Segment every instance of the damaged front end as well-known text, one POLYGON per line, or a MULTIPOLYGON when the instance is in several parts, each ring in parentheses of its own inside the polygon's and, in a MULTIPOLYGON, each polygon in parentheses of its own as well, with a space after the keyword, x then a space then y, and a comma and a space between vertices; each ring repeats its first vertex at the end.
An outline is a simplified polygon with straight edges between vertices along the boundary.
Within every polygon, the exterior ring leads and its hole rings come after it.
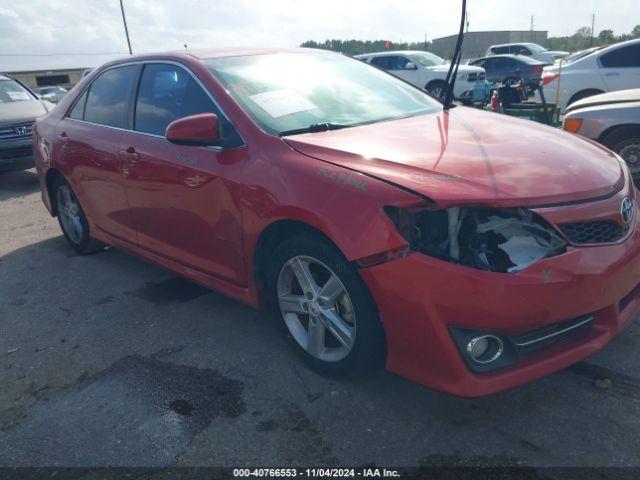
POLYGON ((412 250, 450 262, 486 271, 505 273, 516 273, 541 259, 558 255, 566 251, 566 243, 556 230, 541 217, 533 212, 522 208, 502 209, 483 207, 453 207, 445 209, 409 209, 387 206, 385 210, 401 234, 408 242, 412 250))

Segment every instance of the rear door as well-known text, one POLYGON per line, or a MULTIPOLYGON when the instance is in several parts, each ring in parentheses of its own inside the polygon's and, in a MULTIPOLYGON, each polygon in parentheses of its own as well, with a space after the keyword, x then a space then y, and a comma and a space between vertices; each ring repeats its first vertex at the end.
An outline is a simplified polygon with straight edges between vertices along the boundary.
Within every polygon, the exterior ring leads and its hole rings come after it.
POLYGON ((141 74, 133 116, 133 131, 125 133, 121 141, 120 150, 124 163, 123 173, 129 204, 138 232, 138 242, 141 247, 194 269, 240 284, 245 283, 240 204, 235 195, 239 190, 237 182, 246 163, 247 151, 239 135, 194 75, 175 63, 146 63, 141 74), (168 123, 183 117, 206 112, 218 114, 221 135, 224 141, 224 147, 183 146, 170 143, 163 137, 168 123))
POLYGON ((603 80, 609 91, 636 88, 640 87, 640 43, 636 43, 631 45, 623 46, 612 51, 602 55, 599 60, 601 66, 600 70, 603 80))
POLYGON ((130 103, 136 76, 139 68, 139 64, 129 64, 110 68, 100 74, 77 100, 68 114, 57 126, 59 153, 58 158, 67 177, 79 197, 81 203, 91 222, 98 228, 112 235, 132 242, 136 241, 136 230, 127 204, 118 147, 126 134, 129 119, 130 103))

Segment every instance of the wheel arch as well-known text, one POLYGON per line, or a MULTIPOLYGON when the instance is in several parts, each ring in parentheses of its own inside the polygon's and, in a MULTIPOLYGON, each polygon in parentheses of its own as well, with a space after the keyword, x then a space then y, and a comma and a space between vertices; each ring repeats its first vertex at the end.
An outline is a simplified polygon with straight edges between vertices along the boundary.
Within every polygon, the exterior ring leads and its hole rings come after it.
POLYGON ((640 132, 640 123, 626 123, 624 124, 613 125, 602 132, 598 138, 598 142, 606 146, 604 142, 606 141, 607 137, 623 129, 631 129, 640 132))
POLYGON ((605 93, 602 89, 596 88, 584 88, 579 90, 572 95, 568 101, 567 106, 568 106, 577 101, 583 98, 587 98, 587 97, 600 94, 605 93), (583 95, 588 92, 594 92, 590 95, 583 95))
POLYGON ((436 84, 442 84, 446 86, 448 86, 447 82, 443 79, 437 78, 431 80, 425 85, 424 89, 427 90, 432 86, 436 84))
POLYGON ((54 184, 58 178, 65 178, 61 171, 55 168, 49 168, 46 173, 45 178, 46 194, 49 200, 51 208, 51 216, 57 216, 56 203, 54 198, 54 194, 53 189, 54 184))
POLYGON ((307 235, 321 239, 334 247, 345 256, 343 250, 326 234, 319 227, 305 221, 290 219, 278 219, 267 225, 260 233, 255 244, 252 259, 252 273, 253 277, 261 303, 268 301, 267 288, 267 272, 270 257, 268 253, 289 237, 300 235, 307 235))

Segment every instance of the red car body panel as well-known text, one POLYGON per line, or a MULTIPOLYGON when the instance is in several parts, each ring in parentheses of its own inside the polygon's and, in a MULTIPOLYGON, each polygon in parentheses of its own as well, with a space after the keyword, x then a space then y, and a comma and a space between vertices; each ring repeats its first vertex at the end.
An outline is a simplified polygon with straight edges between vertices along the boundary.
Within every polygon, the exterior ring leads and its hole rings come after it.
MULTIPOLYGON (((254 259, 259 238, 280 222, 298 222, 316 229, 334 242, 348 260, 371 266, 364 260, 408 246, 382 208, 386 205, 409 206, 435 202, 438 208, 450 205, 529 206, 551 223, 620 218, 620 199, 627 195, 637 204, 632 185, 612 152, 568 134, 537 125, 464 108, 422 116, 335 131, 277 138, 264 132, 231 98, 196 55, 178 53, 135 57, 103 66, 84 79, 50 113, 37 121, 33 136, 43 201, 53 215, 48 182, 53 171, 61 173, 73 187, 89 219, 93 237, 157 263, 199 283, 259 308, 263 302, 254 259), (65 118, 76 97, 103 70, 121 62, 173 61, 189 69, 212 95, 245 142, 243 146, 225 150, 172 144, 160 137, 65 118)), ((599 349, 640 309, 640 236, 635 227, 617 244, 570 248, 564 254, 537 262, 516 275, 484 272, 413 253, 359 270, 381 314, 388 345, 388 369, 426 385, 459 395, 476 396, 504 389, 555 371, 599 349), (595 314, 595 324, 589 334, 543 350, 514 365, 495 372, 474 375, 464 364, 446 328, 454 324, 519 333, 587 313, 595 314)), ((199 57, 265 53, 265 51, 232 51, 203 54, 199 57)))

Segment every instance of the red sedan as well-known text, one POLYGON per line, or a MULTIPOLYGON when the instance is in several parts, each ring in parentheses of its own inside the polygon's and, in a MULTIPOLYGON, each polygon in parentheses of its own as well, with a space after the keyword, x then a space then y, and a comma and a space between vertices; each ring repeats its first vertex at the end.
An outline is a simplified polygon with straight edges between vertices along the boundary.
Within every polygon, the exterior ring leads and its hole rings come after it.
POLYGON ((627 167, 614 153, 587 141, 549 127, 463 107, 446 111, 425 93, 367 64, 333 53, 299 49, 180 53, 132 57, 107 64, 82 80, 51 113, 35 122, 34 147, 43 200, 73 249, 83 254, 111 245, 140 256, 255 307, 272 306, 296 349, 318 372, 355 375, 381 367, 431 387, 462 396, 480 396, 518 385, 568 366, 602 348, 640 309, 640 234, 637 228, 637 198, 627 167))

